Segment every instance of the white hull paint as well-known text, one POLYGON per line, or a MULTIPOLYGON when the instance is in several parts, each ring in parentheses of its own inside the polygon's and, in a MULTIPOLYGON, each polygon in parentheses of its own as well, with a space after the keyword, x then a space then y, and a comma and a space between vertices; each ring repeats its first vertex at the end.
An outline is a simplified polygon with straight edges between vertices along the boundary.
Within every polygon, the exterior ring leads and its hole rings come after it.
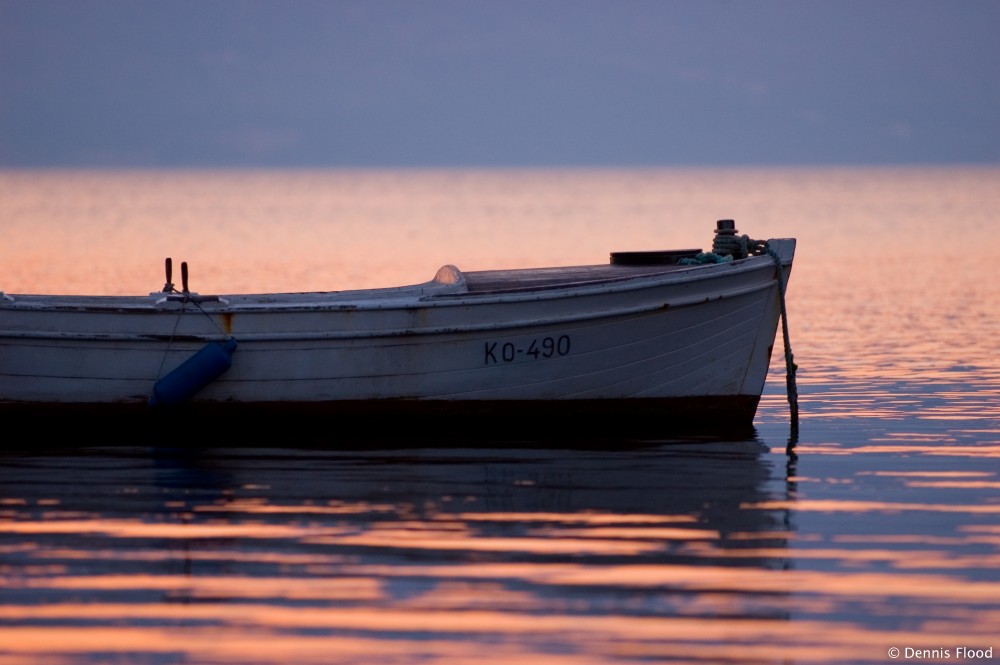
MULTIPOLYGON (((723 264, 636 270, 613 266, 462 274, 447 266, 434 281, 419 286, 349 292, 231 296, 198 304, 158 293, 139 297, 9 296, 0 305, 0 405, 146 405, 157 382, 208 343, 234 337, 238 342, 231 369, 191 397, 191 405, 376 405, 406 402, 411 409, 421 404, 521 404, 575 401, 627 407, 631 403, 740 398, 754 409, 763 389, 779 316, 778 280, 772 257, 758 256, 723 264)), ((790 272, 795 240, 769 241, 790 272)))

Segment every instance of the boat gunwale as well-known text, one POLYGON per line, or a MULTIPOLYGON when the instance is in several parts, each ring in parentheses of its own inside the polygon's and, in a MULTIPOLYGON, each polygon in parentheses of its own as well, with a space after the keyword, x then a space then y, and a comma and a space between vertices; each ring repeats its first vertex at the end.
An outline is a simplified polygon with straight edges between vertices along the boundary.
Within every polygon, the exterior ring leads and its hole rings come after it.
MULTIPOLYGON (((668 266, 661 272, 615 276, 595 280, 484 291, 448 289, 448 285, 432 282, 410 286, 363 290, 264 294, 235 294, 218 296, 218 300, 198 302, 194 299, 186 302, 182 299, 163 302, 164 294, 153 293, 148 296, 10 295, 15 299, 0 304, 0 311, 9 310, 69 313, 175 314, 190 303, 198 305, 188 310, 191 314, 202 312, 209 314, 332 311, 376 311, 413 309, 417 307, 441 307, 529 302, 608 294, 705 281, 775 267, 769 256, 757 256, 725 263, 679 267, 668 266), (302 298, 317 296, 312 300, 282 300, 282 296, 302 298), (241 301, 269 297, 273 302, 241 301)), ((463 274, 475 278, 476 272, 503 272, 499 271, 477 271, 463 274)), ((791 259, 783 259, 782 266, 791 266, 791 259)), ((10 331, 4 331, 0 336, 10 336, 10 331)), ((602 265, 577 268, 606 267, 602 265)))
MULTIPOLYGON (((337 330, 305 333, 301 332, 267 333, 242 332, 237 336, 241 342, 275 341, 293 342, 298 341, 387 338, 423 335, 438 335, 474 333, 565 324, 645 314, 658 311, 675 310, 747 295, 772 288, 777 281, 757 283, 721 294, 710 296, 701 295, 666 303, 659 302, 630 307, 606 308, 597 312, 579 313, 541 318, 449 326, 368 330, 337 330)), ((168 339, 178 342, 202 342, 227 340, 231 335, 222 333, 166 335, 160 334, 38 332, 30 331, 9 331, 0 333, 0 339, 71 340, 96 342, 151 341, 163 341, 168 339)))

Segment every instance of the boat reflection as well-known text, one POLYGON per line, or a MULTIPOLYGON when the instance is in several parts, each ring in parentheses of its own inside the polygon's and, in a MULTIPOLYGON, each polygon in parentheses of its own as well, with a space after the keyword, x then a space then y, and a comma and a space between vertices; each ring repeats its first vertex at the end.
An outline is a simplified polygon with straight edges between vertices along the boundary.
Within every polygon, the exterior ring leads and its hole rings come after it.
POLYGON ((786 499, 766 446, 754 441, 736 442, 673 442, 615 450, 497 449, 368 450, 111 448, 39 455, 8 453, 0 461, 0 580, 4 589, 0 612, 0 662, 95 662, 108 654, 141 662, 289 662, 473 662, 617 662, 718 649, 719 633, 755 622, 768 625, 788 619, 788 592, 760 575, 789 568, 787 509, 744 508, 786 499))

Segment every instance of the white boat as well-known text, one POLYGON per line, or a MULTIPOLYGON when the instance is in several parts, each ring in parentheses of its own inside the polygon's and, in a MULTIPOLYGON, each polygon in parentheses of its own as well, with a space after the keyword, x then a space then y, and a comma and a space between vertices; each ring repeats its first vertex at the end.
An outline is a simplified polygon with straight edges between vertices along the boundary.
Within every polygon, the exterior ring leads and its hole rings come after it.
MULTIPOLYGON (((696 254, 692 251, 618 253, 605 265, 467 272, 446 265, 427 283, 407 287, 335 292, 210 296, 190 292, 167 284, 162 291, 137 297, 2 295, 0 303, 0 414, 64 412, 105 416, 161 414, 180 402, 179 412, 246 418, 287 413, 358 418, 381 424, 439 417, 474 417, 484 430, 503 425, 526 428, 524 417, 537 416, 554 426, 635 423, 666 430, 682 426, 750 426, 763 389, 779 318, 782 289, 792 265, 795 239, 767 240, 768 253, 716 263, 679 264, 676 257, 696 254)), ((718 232, 732 240, 732 223, 718 232)))

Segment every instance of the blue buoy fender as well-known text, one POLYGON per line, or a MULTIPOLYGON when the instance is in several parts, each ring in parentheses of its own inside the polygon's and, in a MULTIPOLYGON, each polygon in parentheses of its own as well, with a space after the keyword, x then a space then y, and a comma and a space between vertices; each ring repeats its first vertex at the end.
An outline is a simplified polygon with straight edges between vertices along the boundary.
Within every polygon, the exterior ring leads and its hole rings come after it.
POLYGON ((231 338, 224 342, 211 342, 155 384, 152 395, 149 401, 149 406, 166 406, 179 404, 185 402, 228 370, 232 364, 232 357, 237 347, 237 341, 231 338))

